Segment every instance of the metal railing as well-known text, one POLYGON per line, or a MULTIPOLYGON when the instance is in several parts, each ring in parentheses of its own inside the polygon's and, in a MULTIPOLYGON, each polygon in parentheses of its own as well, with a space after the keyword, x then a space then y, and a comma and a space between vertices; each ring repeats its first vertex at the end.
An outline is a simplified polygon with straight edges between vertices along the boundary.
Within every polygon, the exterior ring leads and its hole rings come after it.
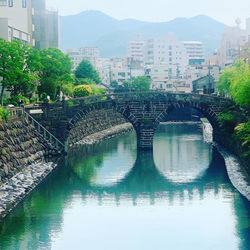
POLYGON ((60 153, 67 153, 67 144, 64 144, 45 128, 29 114, 27 112, 23 111, 23 114, 24 116, 36 129, 50 145, 60 153))

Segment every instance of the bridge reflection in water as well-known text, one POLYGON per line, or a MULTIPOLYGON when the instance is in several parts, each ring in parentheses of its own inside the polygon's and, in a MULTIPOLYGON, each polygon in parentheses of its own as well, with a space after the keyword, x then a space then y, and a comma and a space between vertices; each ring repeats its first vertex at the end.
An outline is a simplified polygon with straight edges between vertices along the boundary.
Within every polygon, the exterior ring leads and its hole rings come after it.
POLYGON ((196 125, 176 125, 160 126, 155 136, 154 152, 137 152, 136 146, 135 132, 96 145, 81 147, 69 153, 68 162, 56 171, 13 213, 4 222, 0 231, 0 249, 23 249, 51 249, 81 249, 145 249, 165 249, 171 243, 179 244, 180 248, 191 249, 211 249, 211 243, 217 246, 224 246, 216 249, 249 249, 249 237, 250 233, 249 216, 250 206, 231 185, 228 179, 223 160, 216 150, 202 142, 202 137, 196 125), (134 237, 133 240, 123 241, 126 237, 134 237))

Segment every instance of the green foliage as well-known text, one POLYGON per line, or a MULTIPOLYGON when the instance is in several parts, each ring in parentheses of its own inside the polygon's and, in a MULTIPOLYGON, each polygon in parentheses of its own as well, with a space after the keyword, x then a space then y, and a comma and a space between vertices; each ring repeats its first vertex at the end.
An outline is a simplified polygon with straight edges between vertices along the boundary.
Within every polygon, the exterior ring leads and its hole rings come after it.
POLYGON ((67 102, 68 106, 73 106, 74 104, 74 102, 73 101, 69 101, 67 102))
POLYGON ((67 85, 63 85, 62 88, 62 92, 67 96, 73 97, 74 89, 74 85, 72 84, 65 84, 67 85))
POLYGON ((218 91, 223 95, 231 95, 234 101, 238 104, 242 106, 249 106, 250 104, 250 68, 248 64, 241 60, 239 60, 232 68, 228 68, 224 70, 220 77, 220 79, 218 85, 218 91))
POLYGON ((60 93, 64 85, 71 84, 74 80, 70 75, 72 66, 71 61, 68 55, 64 55, 60 50, 53 48, 48 48, 50 49, 45 49, 40 52, 41 57, 41 62, 42 66, 39 72, 40 79, 41 79, 39 88, 38 89, 40 95, 43 93, 50 96, 52 100, 56 100, 56 95, 60 93))
POLYGON ((2 149, 1 152, 2 155, 6 155, 7 153, 5 149, 2 149))
POLYGON ((34 91, 39 78, 36 73, 39 69, 40 65, 38 58, 39 53, 27 45, 26 45, 20 41, 16 41, 8 42, 3 39, 0 39, 0 77, 2 77, 1 86, 2 84, 1 98, 1 102, 3 105, 3 95, 5 90, 11 91, 11 96, 24 95, 22 96, 31 97, 31 95, 34 91))
POLYGON ((30 102, 28 98, 23 96, 11 96, 11 97, 7 99, 7 105, 10 104, 14 104, 12 105, 18 106, 19 104, 19 100, 22 99, 24 105, 25 104, 29 104, 30 102))
POLYGON ((76 70, 75 73, 76 78, 81 79, 90 79, 94 81, 96 83, 100 83, 101 81, 101 80, 97 72, 94 68, 89 61, 84 59, 79 65, 76 70))
POLYGON ((132 85, 131 85, 134 90, 137 91, 149 91, 150 89, 150 81, 147 77, 143 76, 138 76, 140 77, 136 77, 132 82, 132 85))
POLYGON ((245 152, 244 156, 250 156, 250 121, 246 122, 248 123, 242 123, 236 126, 234 134, 235 137, 240 139, 242 144, 243 145, 241 146, 246 148, 246 152, 245 152))
POLYGON ((91 80, 93 79, 85 78, 80 78, 76 80, 76 85, 95 85, 96 84, 95 81, 91 80))
POLYGON ((38 98, 36 97, 32 97, 30 100, 31 103, 37 103, 38 102, 38 98))
POLYGON ((106 90, 102 88, 97 87, 95 84, 91 84, 93 85, 90 85, 91 89, 92 89, 93 95, 104 95, 106 92, 106 90))
POLYGON ((232 113, 228 112, 229 113, 223 113, 218 116, 219 121, 221 125, 227 132, 232 133, 233 133, 234 129, 237 124, 237 122, 236 118, 232 113))
POLYGON ((92 94, 93 94, 93 92, 90 86, 88 85, 78 85, 80 86, 76 86, 74 89, 74 97, 81 97, 88 96, 92 94))
POLYGON ((9 119, 9 115, 10 115, 9 111, 1 107, 0 108, 0 120, 3 121, 1 120, 7 121, 9 119))

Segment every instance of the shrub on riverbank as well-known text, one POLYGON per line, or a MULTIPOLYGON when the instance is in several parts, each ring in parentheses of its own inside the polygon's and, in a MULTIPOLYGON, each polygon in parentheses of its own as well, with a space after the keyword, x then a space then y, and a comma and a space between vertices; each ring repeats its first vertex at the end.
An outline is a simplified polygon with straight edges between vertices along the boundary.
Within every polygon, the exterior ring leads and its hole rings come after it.
POLYGON ((9 111, 1 107, 0 108, 0 121, 7 121, 9 118, 9 111))

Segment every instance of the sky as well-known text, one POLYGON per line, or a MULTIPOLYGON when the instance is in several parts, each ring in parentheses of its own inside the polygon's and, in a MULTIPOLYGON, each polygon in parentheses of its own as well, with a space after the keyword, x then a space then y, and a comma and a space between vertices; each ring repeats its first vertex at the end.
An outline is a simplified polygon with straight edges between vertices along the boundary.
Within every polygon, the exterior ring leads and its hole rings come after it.
POLYGON ((192 17, 198 15, 206 15, 224 23, 228 25, 235 25, 235 19, 239 17, 242 21, 241 25, 244 29, 246 18, 250 17, 250 0, 86 0, 72 0, 68 1, 64 0, 46 0, 47 6, 50 9, 58 10, 60 15, 69 15, 76 14, 83 11, 90 10, 98 10, 115 18, 120 20, 128 18, 131 18, 143 21, 158 22, 171 20, 177 17, 192 17))

